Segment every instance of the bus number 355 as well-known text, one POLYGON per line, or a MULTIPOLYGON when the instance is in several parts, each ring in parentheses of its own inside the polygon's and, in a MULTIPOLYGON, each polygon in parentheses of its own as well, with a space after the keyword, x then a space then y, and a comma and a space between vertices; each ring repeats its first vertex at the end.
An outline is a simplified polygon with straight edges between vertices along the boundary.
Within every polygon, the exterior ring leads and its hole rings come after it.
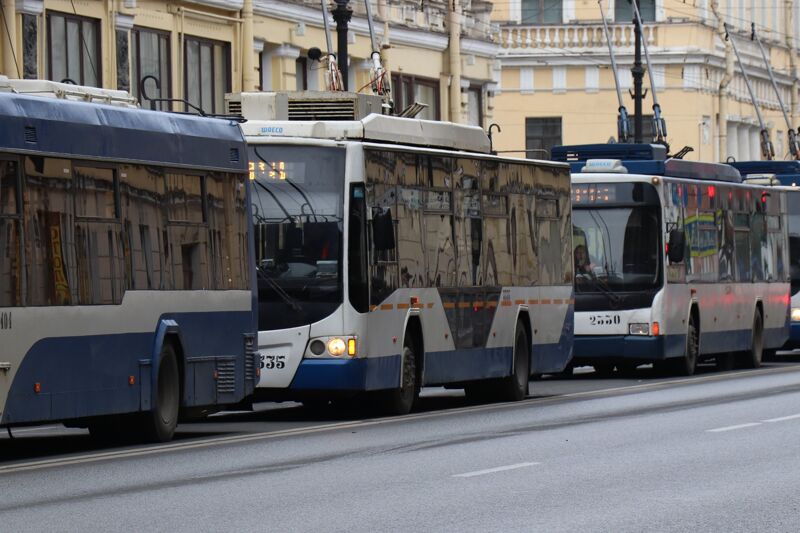
POLYGON ((286 355, 265 355, 261 354, 261 369, 283 369, 285 366, 286 355))
POLYGON ((598 314, 596 315, 589 315, 589 321, 590 325, 615 325, 621 323, 621 319, 619 315, 603 314, 598 314))

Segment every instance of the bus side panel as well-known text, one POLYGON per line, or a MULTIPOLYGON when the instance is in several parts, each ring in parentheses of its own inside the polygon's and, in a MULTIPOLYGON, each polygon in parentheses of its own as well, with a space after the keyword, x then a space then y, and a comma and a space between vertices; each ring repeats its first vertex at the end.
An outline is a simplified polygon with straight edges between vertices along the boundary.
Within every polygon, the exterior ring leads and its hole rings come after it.
MULTIPOLYGON (((27 351, 13 379, 1 423, 12 424, 81 418, 95 416, 136 412, 149 405, 140 395, 153 391, 152 381, 140 379, 144 369, 148 373, 156 334, 151 331, 114 334, 99 334, 39 339, 27 351), (135 379, 132 386, 129 381, 132 375, 135 379), (37 382, 41 388, 36 392, 37 382)), ((243 327, 247 328, 250 312, 230 312, 174 313, 162 316, 160 320, 174 320, 182 331, 183 351, 185 358, 184 407, 236 403, 244 397, 243 327)))
POLYGON ((540 287, 538 291, 539 297, 527 303, 531 321, 532 345, 530 370, 531 374, 555 373, 563 371, 569 364, 573 356, 574 323, 574 294, 571 286, 555 286, 551 287, 540 287))

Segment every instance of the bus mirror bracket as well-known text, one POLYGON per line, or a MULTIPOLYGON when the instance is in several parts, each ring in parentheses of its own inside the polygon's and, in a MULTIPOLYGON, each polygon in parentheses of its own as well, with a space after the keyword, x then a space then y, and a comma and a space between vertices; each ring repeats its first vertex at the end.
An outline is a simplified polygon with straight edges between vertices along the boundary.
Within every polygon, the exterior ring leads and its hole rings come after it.
POLYGON ((685 234, 683 229, 677 228, 670 230, 668 244, 668 257, 671 263, 680 263, 684 260, 685 238, 685 234))

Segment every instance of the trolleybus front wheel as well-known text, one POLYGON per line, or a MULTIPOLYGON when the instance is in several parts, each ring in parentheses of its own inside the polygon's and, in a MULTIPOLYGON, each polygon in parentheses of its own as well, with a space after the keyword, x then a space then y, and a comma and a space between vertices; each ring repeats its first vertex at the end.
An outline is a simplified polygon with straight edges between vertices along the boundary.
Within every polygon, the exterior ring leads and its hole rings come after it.
POLYGON ((699 332, 694 312, 690 316, 687 333, 685 353, 683 357, 678 358, 671 360, 674 372, 680 375, 689 376, 695 373, 697 365, 699 353, 699 332))
POLYGON ((401 415, 408 414, 413 408, 418 399, 420 387, 417 378, 416 361, 414 349, 414 345, 410 337, 406 336, 404 342, 402 358, 401 385, 398 389, 383 392, 382 410, 389 414, 396 415, 401 415))

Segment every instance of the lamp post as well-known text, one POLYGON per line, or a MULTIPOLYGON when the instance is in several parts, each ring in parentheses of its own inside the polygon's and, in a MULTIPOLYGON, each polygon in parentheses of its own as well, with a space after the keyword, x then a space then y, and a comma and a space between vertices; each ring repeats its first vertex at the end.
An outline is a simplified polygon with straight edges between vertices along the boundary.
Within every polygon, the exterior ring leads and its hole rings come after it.
POLYGON ((338 52, 337 56, 339 67, 341 73, 344 90, 348 90, 349 81, 348 72, 348 26, 352 16, 352 9, 349 5, 349 0, 335 0, 336 6, 332 12, 333 18, 336 23, 338 52))

